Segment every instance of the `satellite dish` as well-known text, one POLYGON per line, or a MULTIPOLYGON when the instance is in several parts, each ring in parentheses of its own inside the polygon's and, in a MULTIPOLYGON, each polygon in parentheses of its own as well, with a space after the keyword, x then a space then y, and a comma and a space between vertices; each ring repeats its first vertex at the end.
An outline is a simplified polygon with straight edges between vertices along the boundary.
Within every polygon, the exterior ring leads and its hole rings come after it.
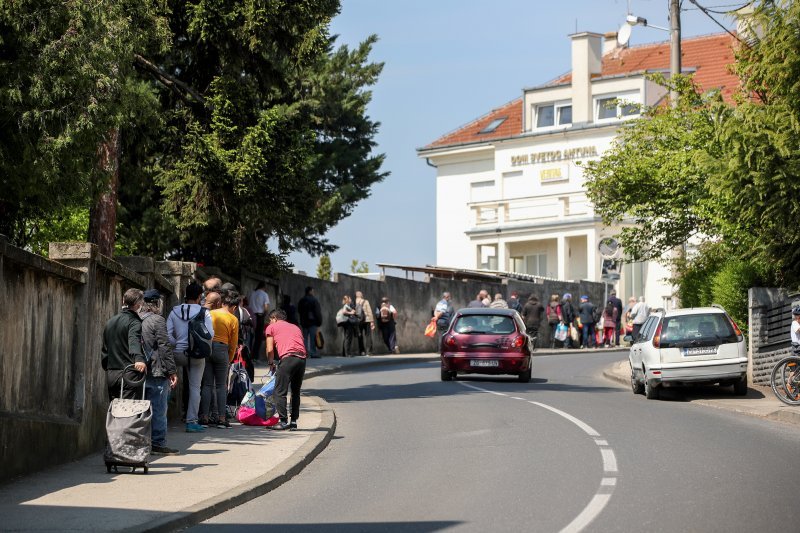
POLYGON ((626 22, 622 24, 617 34, 617 43, 621 46, 626 46, 629 41, 630 37, 631 37, 632 29, 631 25, 626 22))

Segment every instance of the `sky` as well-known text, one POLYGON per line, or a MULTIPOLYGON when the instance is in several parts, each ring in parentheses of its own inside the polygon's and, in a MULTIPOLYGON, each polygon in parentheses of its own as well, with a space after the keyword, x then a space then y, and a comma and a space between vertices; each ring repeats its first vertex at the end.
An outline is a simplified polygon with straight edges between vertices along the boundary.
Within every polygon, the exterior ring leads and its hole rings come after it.
MULTIPOLYGON (((379 38, 369 59, 385 64, 368 109, 369 116, 380 123, 375 152, 387 155, 382 170, 391 173, 384 181, 373 186, 370 197, 360 202, 326 237, 340 248, 331 255, 332 271, 349 273, 352 261, 367 262, 370 272, 378 272, 377 263, 423 266, 436 264, 435 244, 435 170, 417 157, 416 149, 522 95, 522 88, 542 84, 570 70, 570 34, 580 31, 604 32, 617 31, 629 11, 656 26, 669 27, 667 0, 391 0, 342 0, 342 11, 332 22, 331 33, 339 36, 336 44, 355 47, 372 33, 379 38)), ((721 32, 721 28, 688 0, 682 0, 681 21, 683 38, 721 32)), ((666 32, 650 27, 634 26, 629 45, 669 40, 666 32)), ((319 259, 301 251, 288 256, 296 269, 314 277, 319 259)), ((699 5, 721 11, 743 5, 745 0, 698 0, 699 5)), ((726 28, 736 28, 732 19, 723 15, 714 15, 726 28)))

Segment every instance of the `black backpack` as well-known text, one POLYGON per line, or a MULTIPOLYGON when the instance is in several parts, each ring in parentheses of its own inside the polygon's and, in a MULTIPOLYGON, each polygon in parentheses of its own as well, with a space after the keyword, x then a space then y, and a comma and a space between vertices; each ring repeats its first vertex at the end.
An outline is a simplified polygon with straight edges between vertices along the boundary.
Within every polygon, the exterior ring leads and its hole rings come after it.
POLYGON ((211 356, 211 348, 213 335, 207 328, 205 324, 205 308, 201 308, 200 312, 188 322, 188 348, 187 353, 189 357, 200 359, 211 356))

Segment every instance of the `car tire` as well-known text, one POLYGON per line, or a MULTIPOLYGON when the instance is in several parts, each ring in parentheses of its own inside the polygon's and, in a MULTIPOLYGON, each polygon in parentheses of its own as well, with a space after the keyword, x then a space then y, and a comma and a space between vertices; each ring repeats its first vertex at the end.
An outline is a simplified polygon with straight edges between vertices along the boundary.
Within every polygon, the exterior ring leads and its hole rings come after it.
POLYGON ((522 383, 529 383, 531 379, 532 375, 532 369, 529 368, 527 371, 520 373, 518 377, 518 381, 522 383))
POLYGON ((454 373, 450 371, 443 369, 441 369, 441 381, 451 381, 453 378, 454 373))
POLYGON ((659 398, 660 393, 659 388, 651 385, 645 378, 644 383, 644 394, 648 400, 654 400, 659 398))
POLYGON ((737 396, 746 396, 748 389, 747 378, 743 377, 742 379, 738 380, 733 383, 733 394, 737 396))
POLYGON ((639 382, 636 378, 635 373, 631 370, 631 386, 633 394, 637 395, 639 394, 643 394, 645 388, 643 383, 639 382))

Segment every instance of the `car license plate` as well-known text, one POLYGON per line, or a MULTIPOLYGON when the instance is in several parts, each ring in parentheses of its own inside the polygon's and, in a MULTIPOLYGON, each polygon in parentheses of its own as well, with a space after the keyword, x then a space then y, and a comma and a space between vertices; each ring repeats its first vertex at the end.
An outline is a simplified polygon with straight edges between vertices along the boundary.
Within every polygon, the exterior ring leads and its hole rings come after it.
POLYGON ((717 349, 716 345, 711 347, 691 347, 683 349, 683 356, 694 356, 715 354, 717 353, 717 349))
POLYGON ((470 360, 470 366, 475 367, 498 367, 500 363, 496 360, 470 360))

